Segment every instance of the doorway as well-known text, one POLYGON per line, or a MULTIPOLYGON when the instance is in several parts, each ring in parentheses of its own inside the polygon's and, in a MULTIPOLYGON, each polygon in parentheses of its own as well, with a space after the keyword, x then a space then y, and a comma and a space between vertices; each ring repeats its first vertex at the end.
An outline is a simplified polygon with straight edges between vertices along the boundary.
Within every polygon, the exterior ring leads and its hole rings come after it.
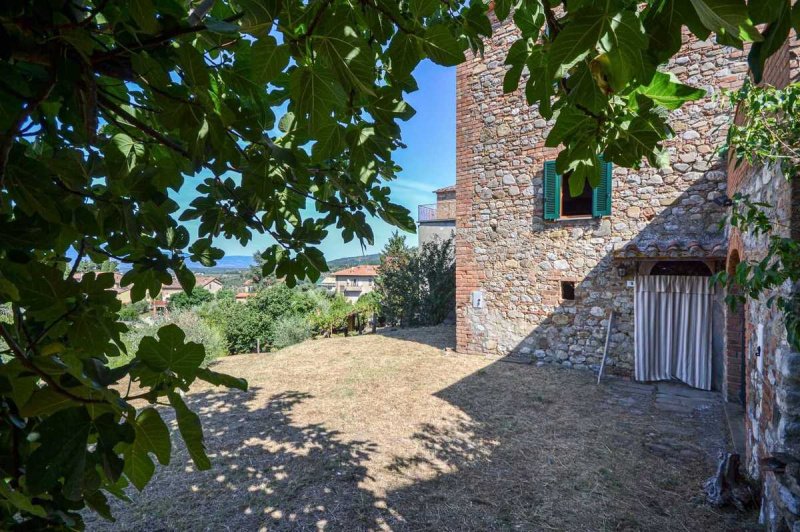
POLYGON ((710 282, 711 269, 703 261, 661 261, 653 265, 649 275, 641 276, 636 283, 635 310, 636 340, 635 345, 635 379, 642 381, 653 381, 677 379, 696 388, 710 390, 712 385, 712 313, 714 288, 710 282))

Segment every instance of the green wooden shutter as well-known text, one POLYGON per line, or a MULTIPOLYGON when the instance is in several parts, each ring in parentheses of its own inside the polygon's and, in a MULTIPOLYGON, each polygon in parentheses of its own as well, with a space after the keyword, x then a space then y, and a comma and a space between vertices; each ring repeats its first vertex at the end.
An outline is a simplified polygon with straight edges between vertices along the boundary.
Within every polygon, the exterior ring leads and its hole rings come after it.
POLYGON ((611 216, 612 200, 612 164, 609 162, 605 162, 601 156, 599 159, 601 170, 601 177, 598 186, 593 189, 592 215, 596 217, 607 216, 611 216))
POLYGON ((560 177, 556 172, 556 165, 555 161, 546 161, 544 164, 543 181, 544 189, 544 220, 557 220, 560 216, 560 195, 561 181, 560 177))

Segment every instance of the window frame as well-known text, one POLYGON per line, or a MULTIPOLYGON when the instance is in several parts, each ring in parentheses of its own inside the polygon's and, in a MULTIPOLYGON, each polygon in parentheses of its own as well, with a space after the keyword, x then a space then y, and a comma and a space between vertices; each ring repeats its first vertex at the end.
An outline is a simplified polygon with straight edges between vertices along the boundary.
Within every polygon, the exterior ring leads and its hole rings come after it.
POLYGON ((605 162, 601 155, 598 160, 601 167, 601 179, 597 186, 592 188, 592 202, 590 214, 572 215, 563 215, 563 197, 564 193, 563 176, 555 171, 556 162, 552 160, 545 161, 543 168, 543 219, 552 222, 585 220, 597 218, 610 217, 613 211, 612 205, 613 193, 613 168, 610 162, 605 162))

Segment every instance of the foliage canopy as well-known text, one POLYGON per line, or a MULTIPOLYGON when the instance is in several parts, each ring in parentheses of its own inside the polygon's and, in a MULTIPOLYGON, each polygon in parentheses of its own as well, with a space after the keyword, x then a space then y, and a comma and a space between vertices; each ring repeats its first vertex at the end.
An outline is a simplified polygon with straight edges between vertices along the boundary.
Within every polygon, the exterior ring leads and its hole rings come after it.
MULTIPOLYGON (((127 484, 142 489, 154 472, 154 461, 169 462, 171 446, 168 429, 155 408, 134 409, 133 399, 171 405, 195 466, 207 469, 200 421, 178 394, 198 378, 220 385, 244 387, 245 383, 202 367, 204 351, 172 323, 140 341, 132 361, 111 370, 109 361, 126 351, 112 273, 75 275, 84 257, 100 264, 112 259, 130 266, 122 278, 134 302, 157 295, 173 274, 188 293, 196 284, 186 259, 212 266, 223 254, 213 243, 220 236, 247 244, 255 234, 270 234, 276 243, 263 253, 263 278, 273 274, 291 284, 302 277, 316 280, 327 265, 317 246, 333 227, 348 241, 373 242, 367 216, 377 216, 403 229, 414 226, 406 209, 390 202, 387 184, 399 171, 391 152, 402 146, 399 123, 414 115, 403 95, 417 88, 412 71, 424 57, 444 66, 464 62, 467 48, 478 51, 493 29, 484 0, 197 0, 6 0, 0 7, 0 304, 12 303, 11 323, 0 323, 5 348, 0 366, 0 522, 3 528, 57 525, 81 528, 80 509, 87 506, 108 517, 107 493, 122 498, 127 484), (183 212, 170 195, 186 186, 196 187, 196 197, 183 212), (124 391, 131 378, 141 391, 124 391), (197 235, 183 223, 198 223, 197 235)), ((557 160, 559 171, 573 170, 575 187, 597 182, 596 154, 628 168, 661 159, 661 143, 671 132, 662 112, 702 95, 656 69, 679 49, 683 25, 703 39, 713 32, 721 42, 737 46, 752 40, 751 63, 757 76, 764 61, 800 23, 799 7, 788 0, 657 0, 643 7, 627 0, 567 3, 494 1, 495 14, 503 20, 512 14, 522 36, 509 50, 506 89, 513 91, 527 68, 526 96, 545 116, 558 115, 547 145, 565 145, 557 160)))

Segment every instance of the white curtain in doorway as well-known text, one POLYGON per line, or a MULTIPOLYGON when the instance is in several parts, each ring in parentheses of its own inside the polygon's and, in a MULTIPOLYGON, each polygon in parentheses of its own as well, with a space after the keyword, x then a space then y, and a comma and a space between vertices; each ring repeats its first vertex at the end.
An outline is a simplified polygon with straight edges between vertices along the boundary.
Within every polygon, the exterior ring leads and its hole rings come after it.
POLYGON ((714 288, 709 277, 695 276, 640 276, 636 283, 635 314, 635 378, 641 381, 667 380, 676 378, 694 387, 707 390, 711 390, 712 302, 714 288))

